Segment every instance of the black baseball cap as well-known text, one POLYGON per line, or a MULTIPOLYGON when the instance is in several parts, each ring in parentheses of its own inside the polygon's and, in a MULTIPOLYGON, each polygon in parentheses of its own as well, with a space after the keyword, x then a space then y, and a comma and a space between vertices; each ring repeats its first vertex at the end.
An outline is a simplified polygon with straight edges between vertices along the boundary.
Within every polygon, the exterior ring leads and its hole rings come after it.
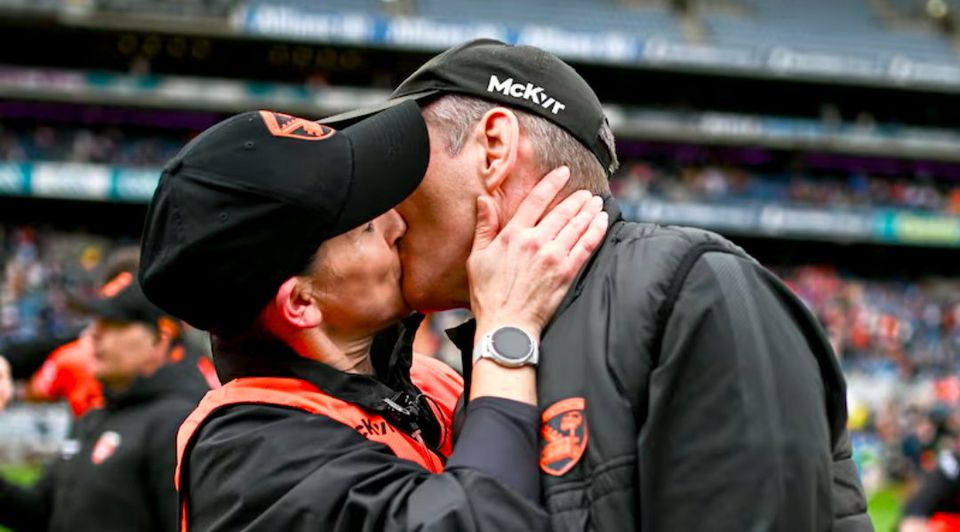
POLYGON ((139 278, 146 296, 156 305, 195 327, 222 334, 238 332, 251 323, 287 278, 302 273, 321 243, 373 219, 391 209, 412 193, 422 180, 429 160, 429 144, 426 127, 415 102, 406 103, 369 117, 339 131, 305 119, 268 111, 242 113, 215 125, 193 140, 165 166, 149 207, 142 238, 139 278))
POLYGON ((77 300, 76 304, 84 312, 94 317, 121 322, 138 322, 158 326, 162 319, 173 320, 172 316, 149 301, 131 272, 122 272, 107 282, 100 290, 98 297, 84 300, 77 300))
POLYGON ((320 120, 322 124, 341 125, 409 100, 424 102, 446 93, 456 93, 477 97, 521 109, 544 118, 566 130, 592 152, 609 176, 616 169, 614 154, 600 136, 600 129, 607 121, 597 96, 583 78, 570 66, 554 55, 533 46, 514 46, 492 39, 477 39, 447 50, 431 59, 399 85, 385 104, 352 111, 320 120))

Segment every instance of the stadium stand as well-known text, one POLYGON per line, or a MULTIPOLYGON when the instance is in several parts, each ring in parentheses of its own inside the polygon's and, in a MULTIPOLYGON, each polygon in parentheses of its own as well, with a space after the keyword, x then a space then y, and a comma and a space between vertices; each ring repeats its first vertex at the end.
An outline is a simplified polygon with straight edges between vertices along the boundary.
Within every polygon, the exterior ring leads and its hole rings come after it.
MULTIPOLYGON (((955 280, 922 279, 918 280, 870 279, 841 274, 835 267, 797 266, 778 270, 790 286, 823 321, 839 355, 850 368, 875 373, 880 372, 935 376, 960 370, 960 283, 955 280)), ((0 317, 0 338, 29 339, 74 328, 83 321, 68 304, 68 295, 90 295, 95 293, 101 261, 120 242, 113 236, 31 227, 1 225, 0 233, 0 262, 4 273, 0 296, 4 312, 0 317)), ((445 318, 433 330, 438 336, 450 320, 445 318)))
POLYGON ((628 202, 651 197, 680 201, 700 200, 706 201, 749 200, 777 203, 791 203, 832 208, 857 207, 882 207, 914 209, 960 215, 960 184, 924 182, 909 176, 894 178, 873 176, 864 172, 837 173, 797 172, 763 173, 740 167, 713 164, 697 165, 655 165, 645 161, 627 161, 613 183, 617 195, 628 202))
POLYGON ((3 268, 2 283, 0 287, 0 340, 31 340, 43 335, 55 336, 74 329, 84 321, 69 305, 70 297, 94 297, 99 282, 97 269, 103 259, 117 244, 115 237, 72 231, 61 231, 24 226, 0 225, 0 262, 3 268))
POLYGON ((785 280, 816 314, 825 326, 832 343, 847 370, 902 376, 942 377, 960 371, 960 282, 930 279, 917 281, 863 279, 840 274, 833 267, 797 267, 780 272, 785 280))
POLYGON ((93 163, 105 163, 132 166, 159 166, 175 154, 188 138, 167 137, 156 135, 132 135, 116 127, 98 130, 45 125, 13 130, 0 124, 0 161, 17 162, 36 160, 93 163))
POLYGON ((840 53, 871 58, 881 55, 892 56, 905 56, 918 60, 948 62, 956 62, 958 57, 946 39, 932 31, 906 31, 886 26, 867 0, 849 0, 842 2, 827 0, 810 0, 800 3, 787 0, 742 0, 747 8, 743 17, 724 14, 707 14, 707 23, 712 32, 712 42, 719 45, 774 47, 784 47, 811 52, 840 53))
POLYGON ((604 0, 586 3, 575 0, 536 0, 529 2, 512 2, 501 0, 490 2, 475 2, 468 0, 418 0, 421 15, 442 20, 463 20, 488 21, 502 24, 521 25, 552 25, 571 30, 598 31, 622 31, 645 37, 681 38, 680 30, 669 10, 652 6, 627 9, 614 0, 604 0), (504 13, 510 13, 506 19, 504 13))
MULTIPOLYGON (((692 160, 679 164, 667 157, 627 159, 612 184, 620 199, 631 202, 647 198, 659 198, 674 201, 710 201, 747 200, 829 207, 882 207, 921 210, 960 215, 960 184, 953 180, 933 180, 918 170, 882 174, 850 168, 829 171, 803 168, 798 162, 790 171, 752 168, 711 159, 692 160)), ((0 162, 52 161, 157 168, 174 155, 191 136, 175 132, 131 134, 118 127, 81 128, 48 124, 12 125, 0 123, 0 162)))
MULTIPOLYGON (((879 57, 907 57, 913 60, 956 64, 960 58, 947 37, 930 25, 916 25, 905 28, 893 25, 882 16, 876 5, 867 0, 793 2, 789 0, 738 0, 730 2, 627 2, 604 0, 586 3, 575 0, 536 0, 521 2, 498 0, 479 2, 467 0, 417 0, 406 4, 407 14, 444 22, 475 22, 517 27, 528 25, 589 32, 617 31, 644 38, 655 38, 681 42, 693 40, 708 45, 749 49, 787 48, 797 51, 843 55, 873 59, 879 57), (682 29, 690 16, 701 19, 706 33, 693 38, 682 29)), ((316 12, 342 13, 347 12, 373 13, 388 16, 396 14, 396 9, 387 8, 394 2, 340 0, 318 3, 301 0, 288 0, 285 5, 316 12)))

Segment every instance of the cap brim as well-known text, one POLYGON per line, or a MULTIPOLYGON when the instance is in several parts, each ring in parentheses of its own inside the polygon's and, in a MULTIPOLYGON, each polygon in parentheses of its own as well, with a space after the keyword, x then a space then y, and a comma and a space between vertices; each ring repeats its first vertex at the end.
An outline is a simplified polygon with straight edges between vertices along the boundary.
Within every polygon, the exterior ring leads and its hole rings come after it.
POLYGON ((110 299, 86 299, 84 300, 77 298, 73 302, 77 310, 93 318, 99 318, 116 321, 136 321, 129 317, 127 313, 110 299))
POLYGON ((418 106, 414 101, 406 100, 368 117, 341 131, 351 144, 353 165, 353 179, 337 225, 339 230, 347 231, 371 220, 393 208, 410 195, 422 181, 428 165, 430 151, 427 130, 418 106))
POLYGON ((411 100, 418 101, 430 97, 439 93, 439 90, 430 90, 402 96, 390 99, 378 105, 362 108, 342 113, 329 117, 318 120, 317 122, 329 126, 340 129, 350 126, 358 122, 375 114, 399 105, 411 100))
POLYGON ((71 297, 74 308, 91 317, 123 322, 132 322, 155 323, 167 314, 150 302, 137 284, 135 283, 108 297, 82 298, 75 296, 71 297))

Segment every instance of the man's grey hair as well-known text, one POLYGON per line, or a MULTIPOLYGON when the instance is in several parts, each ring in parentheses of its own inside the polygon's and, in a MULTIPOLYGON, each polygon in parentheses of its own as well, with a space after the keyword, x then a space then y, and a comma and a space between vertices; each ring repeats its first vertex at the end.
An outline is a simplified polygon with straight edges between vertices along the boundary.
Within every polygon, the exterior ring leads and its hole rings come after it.
MULTIPOLYGON (((572 178, 565 189, 569 190, 586 189, 595 194, 609 194, 608 174, 591 151, 564 129, 543 118, 519 109, 510 107, 517 115, 520 126, 530 138, 536 154, 539 173, 544 174, 561 165, 569 166, 572 178)), ((449 156, 455 156, 460 152, 473 129, 486 112, 500 104, 469 96, 453 94, 444 96, 428 105, 423 112, 425 121, 440 132, 449 156)), ((611 154, 611 174, 618 166, 615 150, 614 136, 606 121, 598 134, 611 154)))

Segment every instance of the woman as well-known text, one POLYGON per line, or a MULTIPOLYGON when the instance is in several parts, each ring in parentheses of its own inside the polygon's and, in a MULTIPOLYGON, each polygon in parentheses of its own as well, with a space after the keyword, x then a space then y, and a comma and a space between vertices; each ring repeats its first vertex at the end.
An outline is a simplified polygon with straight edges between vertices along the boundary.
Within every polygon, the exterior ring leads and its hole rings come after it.
POLYGON ((535 378, 536 339, 587 256, 606 232, 606 219, 589 193, 575 193, 544 215, 569 175, 564 168, 545 178, 507 225, 500 230, 493 212, 480 202, 475 246, 469 265, 479 341, 493 330, 510 333, 479 348, 500 355, 475 362, 463 431, 454 447, 451 434, 454 400, 462 387, 456 376, 440 365, 413 361, 411 345, 418 318, 394 325, 410 312, 400 291, 401 270, 397 250, 406 226, 393 209, 419 185, 430 159, 427 131, 415 102, 385 111, 339 132, 293 117, 264 111, 236 116, 202 134, 168 164, 151 204, 142 242, 141 282, 147 295, 164 310, 213 333, 215 358, 223 389, 209 394, 182 427, 178 443, 182 530, 372 530, 543 529, 547 524, 538 502, 535 378))

